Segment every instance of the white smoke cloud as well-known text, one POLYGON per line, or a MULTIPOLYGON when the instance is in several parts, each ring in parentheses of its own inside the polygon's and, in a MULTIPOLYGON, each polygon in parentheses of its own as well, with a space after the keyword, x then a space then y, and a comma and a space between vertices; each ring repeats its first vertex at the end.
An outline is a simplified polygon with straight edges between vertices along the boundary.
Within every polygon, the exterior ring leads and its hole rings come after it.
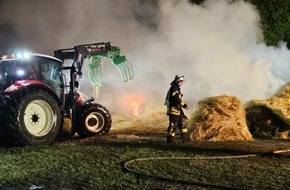
MULTIPOLYGON (((128 94, 142 95, 150 109, 163 106, 163 101, 170 84, 176 74, 184 74, 186 79, 181 91, 185 94, 184 99, 189 105, 194 106, 195 102, 204 97, 226 94, 236 96, 243 101, 265 98, 271 95, 289 79, 287 72, 289 67, 290 55, 289 51, 283 43, 278 47, 270 47, 265 45, 260 27, 260 20, 257 10, 250 4, 243 1, 207 0, 201 5, 191 5, 185 0, 180 1, 170 0, 159 0, 157 6, 153 3, 146 3, 136 0, 88 0, 36 1, 30 0, 25 1, 6 0, 1 9, 6 9, 10 12, 1 12, 1 18, 12 23, 22 36, 25 45, 29 45, 41 53, 51 53, 55 49, 71 47, 78 44, 106 41, 111 41, 112 45, 121 46, 122 52, 134 66, 135 78, 128 83, 123 83, 117 70, 106 61, 103 68, 105 82, 101 90, 97 101, 106 106, 111 112, 119 112, 126 111, 123 105, 128 94), (17 6, 22 6, 20 12, 17 6)), ((86 79, 81 85, 82 89, 91 94, 92 87, 86 79)))
POLYGON ((158 32, 144 36, 140 47, 136 48, 132 56, 134 60, 137 78, 134 82, 145 91, 153 91, 155 96, 163 97, 175 74, 184 74, 187 79, 182 89, 185 95, 184 99, 192 106, 200 98, 224 94, 236 96, 244 102, 253 99, 261 99, 266 98, 271 95, 287 81, 287 77, 285 70, 281 70, 281 65, 285 68, 289 67, 289 52, 284 45, 279 48, 268 47, 264 45, 263 40, 258 12, 251 4, 242 1, 233 3, 229 3, 229 1, 218 1, 210 0, 205 2, 202 7, 195 5, 191 6, 185 1, 160 1, 160 24, 158 32), (135 55, 139 56, 135 59, 135 55))
POLYGON ((170 71, 171 77, 176 71, 184 74, 187 79, 186 86, 184 86, 184 91, 191 96, 190 101, 194 98, 198 99, 203 97, 224 94, 234 95, 245 101, 254 98, 264 98, 273 92, 273 88, 269 89, 270 83, 279 84, 280 78, 272 75, 271 60, 260 61, 250 56, 249 51, 255 45, 261 41, 261 33, 259 27, 259 17, 256 10, 249 4, 242 2, 238 2, 230 4, 226 1, 208 1, 202 6, 190 6, 183 1, 172 7, 167 5, 162 15, 163 21, 163 33, 166 37, 167 43, 164 50, 168 54, 166 63, 170 64, 170 71))

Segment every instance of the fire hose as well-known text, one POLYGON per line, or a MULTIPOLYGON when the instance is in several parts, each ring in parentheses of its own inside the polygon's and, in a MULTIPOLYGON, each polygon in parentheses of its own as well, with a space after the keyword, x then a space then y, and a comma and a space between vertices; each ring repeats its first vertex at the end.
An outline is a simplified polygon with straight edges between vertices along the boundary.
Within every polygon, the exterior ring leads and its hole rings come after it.
POLYGON ((128 171, 134 174, 141 176, 149 177, 154 178, 158 180, 179 183, 187 185, 193 185, 203 187, 207 187, 220 189, 243 190, 247 190, 244 188, 239 188, 209 183, 196 182, 192 181, 181 180, 163 177, 150 174, 147 174, 134 169, 130 168, 130 164, 140 161, 157 160, 193 160, 191 159, 198 160, 204 160, 225 159, 234 159, 247 158, 252 157, 259 156, 262 154, 249 154, 247 155, 224 156, 220 156, 192 157, 157 157, 139 158, 127 161, 123 164, 123 168, 128 171))

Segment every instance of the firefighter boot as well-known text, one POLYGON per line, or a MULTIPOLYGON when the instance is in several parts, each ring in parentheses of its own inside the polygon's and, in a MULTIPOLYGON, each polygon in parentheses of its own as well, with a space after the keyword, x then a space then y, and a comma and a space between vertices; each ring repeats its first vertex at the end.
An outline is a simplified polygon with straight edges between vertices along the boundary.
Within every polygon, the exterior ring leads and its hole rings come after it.
POLYGON ((167 136, 167 144, 175 144, 175 141, 174 136, 168 135, 167 136))
POLYGON ((189 137, 188 132, 184 132, 186 133, 181 133, 181 139, 183 143, 189 142, 189 137))

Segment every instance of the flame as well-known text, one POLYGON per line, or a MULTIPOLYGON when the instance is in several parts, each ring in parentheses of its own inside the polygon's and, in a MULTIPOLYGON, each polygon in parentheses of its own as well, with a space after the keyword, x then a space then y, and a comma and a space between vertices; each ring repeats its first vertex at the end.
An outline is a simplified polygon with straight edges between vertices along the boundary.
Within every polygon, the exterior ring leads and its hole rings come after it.
POLYGON ((131 101, 131 105, 133 108, 134 114, 135 116, 139 115, 139 108, 141 104, 140 102, 133 101, 132 103, 131 101))
POLYGON ((130 95, 126 97, 127 101, 126 100, 127 104, 128 107, 128 105, 130 106, 129 110, 134 114, 132 115, 138 116, 140 113, 140 106, 143 104, 144 100, 141 96, 137 95, 130 95))

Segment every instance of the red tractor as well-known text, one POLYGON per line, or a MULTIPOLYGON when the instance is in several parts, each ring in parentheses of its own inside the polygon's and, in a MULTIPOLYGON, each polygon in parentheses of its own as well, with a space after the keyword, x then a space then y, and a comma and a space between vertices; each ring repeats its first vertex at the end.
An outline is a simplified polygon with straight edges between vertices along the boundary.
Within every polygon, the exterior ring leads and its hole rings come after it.
POLYGON ((130 80, 133 76, 132 69, 124 56, 120 56, 120 47, 112 46, 108 43, 99 43, 80 45, 67 49, 62 49, 54 51, 54 57, 42 54, 28 53, 4 55, 0 61, 0 115, 2 123, 1 130, 2 137, 10 142, 20 145, 33 145, 48 144, 54 141, 61 132, 65 118, 69 118, 71 121, 70 135, 77 133, 82 137, 86 137, 96 135, 104 135, 108 133, 111 127, 111 116, 108 110, 103 106, 94 102, 94 98, 84 99, 79 91, 79 80, 82 75, 82 71, 84 60, 90 60, 89 69, 89 78, 92 84, 97 87, 102 84, 102 77, 100 77, 100 61, 103 57, 112 59, 112 63, 118 68, 124 81, 130 80), (70 59, 72 62, 68 67, 63 64, 70 59), (66 71, 70 76, 65 75, 66 71))

